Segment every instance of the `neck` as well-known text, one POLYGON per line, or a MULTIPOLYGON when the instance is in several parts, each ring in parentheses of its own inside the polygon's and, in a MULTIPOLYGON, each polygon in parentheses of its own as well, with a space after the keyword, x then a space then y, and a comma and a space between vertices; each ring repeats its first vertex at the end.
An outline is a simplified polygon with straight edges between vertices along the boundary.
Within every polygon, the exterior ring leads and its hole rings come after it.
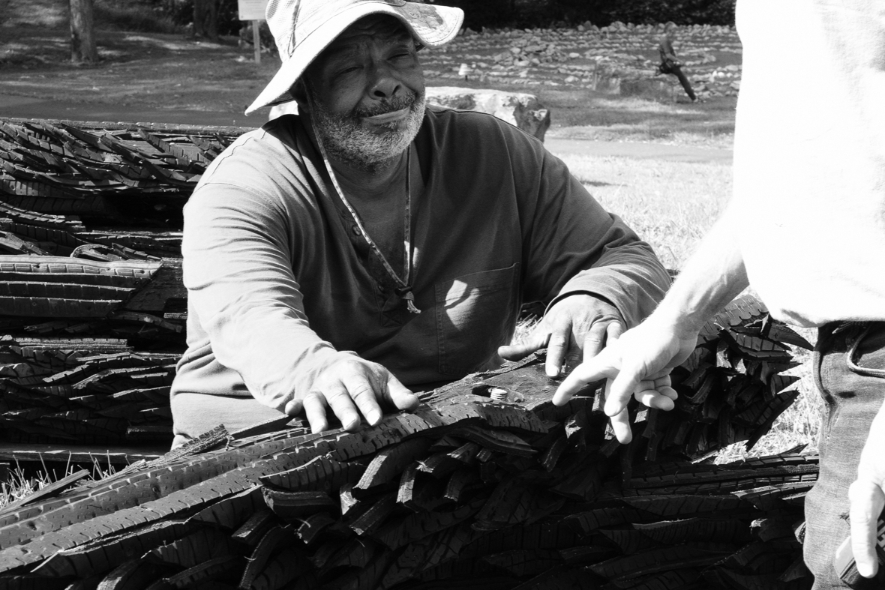
POLYGON ((390 186, 401 186, 406 172, 407 150, 398 155, 374 165, 369 169, 363 166, 356 166, 349 162, 341 161, 330 156, 330 162, 340 184, 342 188, 347 194, 363 198, 371 198, 375 196, 390 194, 390 186))

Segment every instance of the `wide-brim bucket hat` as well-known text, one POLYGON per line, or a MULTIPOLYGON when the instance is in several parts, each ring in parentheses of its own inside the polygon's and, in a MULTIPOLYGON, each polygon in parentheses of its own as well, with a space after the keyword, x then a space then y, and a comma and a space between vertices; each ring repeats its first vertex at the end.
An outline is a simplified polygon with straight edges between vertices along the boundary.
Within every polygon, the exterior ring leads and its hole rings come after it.
POLYGON ((441 46, 455 37, 460 29, 464 15, 462 9, 400 0, 270 0, 266 10, 267 23, 274 38, 282 63, 280 69, 251 105, 245 111, 246 116, 263 107, 291 100, 289 90, 309 65, 331 42, 356 21, 371 14, 386 14, 397 18, 405 24, 416 39, 424 46, 432 47, 441 46))

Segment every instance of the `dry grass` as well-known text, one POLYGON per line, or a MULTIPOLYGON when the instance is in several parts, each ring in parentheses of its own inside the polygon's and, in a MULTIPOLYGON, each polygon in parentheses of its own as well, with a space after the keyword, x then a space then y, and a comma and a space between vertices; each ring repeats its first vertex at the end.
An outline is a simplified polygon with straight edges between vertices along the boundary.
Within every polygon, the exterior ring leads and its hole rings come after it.
POLYGON ((690 104, 657 101, 645 98, 613 96, 592 91, 549 89, 541 87, 533 91, 543 103, 552 109, 553 117, 549 137, 611 141, 651 142, 731 149, 734 128, 736 97, 721 97, 711 102, 690 104))
MULTIPOLYGON (((0 482, 0 511, 10 504, 18 501, 46 487, 84 467, 67 463, 61 473, 41 462, 41 469, 25 469, 16 461, 16 468, 10 472, 7 482, 0 482)), ((109 463, 103 465, 95 457, 91 466, 91 472, 84 481, 99 480, 116 473, 117 469, 109 463)))
POLYGON ((731 166, 711 163, 691 163, 588 156, 564 156, 564 160, 572 172, 607 210, 620 216, 645 240, 650 243, 667 268, 680 268, 715 221, 730 197, 732 180, 731 166))
POLYGON ((8 505, 18 501, 47 486, 53 483, 53 479, 45 472, 39 472, 32 476, 26 475, 19 465, 15 470, 10 473, 9 478, 7 482, 0 482, 0 509, 4 508, 8 505))

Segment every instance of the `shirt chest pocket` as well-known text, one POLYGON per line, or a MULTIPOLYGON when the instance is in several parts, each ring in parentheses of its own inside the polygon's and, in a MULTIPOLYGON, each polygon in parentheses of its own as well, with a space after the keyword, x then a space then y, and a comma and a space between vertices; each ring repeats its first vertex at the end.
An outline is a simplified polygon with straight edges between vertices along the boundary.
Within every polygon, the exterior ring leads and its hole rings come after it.
POLYGON ((435 288, 437 333, 439 354, 439 372, 445 375, 462 376, 480 369, 496 354, 497 347, 508 342, 512 336, 518 312, 519 300, 519 263, 506 268, 473 273, 436 283, 435 288))

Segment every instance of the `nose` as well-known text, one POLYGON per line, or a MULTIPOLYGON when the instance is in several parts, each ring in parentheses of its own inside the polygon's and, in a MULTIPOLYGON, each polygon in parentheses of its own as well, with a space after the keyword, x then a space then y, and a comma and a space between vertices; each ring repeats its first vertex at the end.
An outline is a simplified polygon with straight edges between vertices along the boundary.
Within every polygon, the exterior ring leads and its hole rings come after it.
POLYGON ((388 64, 384 63, 374 64, 373 73, 373 77, 370 84, 369 93, 373 98, 380 100, 389 99, 395 96, 400 90, 402 85, 395 73, 388 64))

